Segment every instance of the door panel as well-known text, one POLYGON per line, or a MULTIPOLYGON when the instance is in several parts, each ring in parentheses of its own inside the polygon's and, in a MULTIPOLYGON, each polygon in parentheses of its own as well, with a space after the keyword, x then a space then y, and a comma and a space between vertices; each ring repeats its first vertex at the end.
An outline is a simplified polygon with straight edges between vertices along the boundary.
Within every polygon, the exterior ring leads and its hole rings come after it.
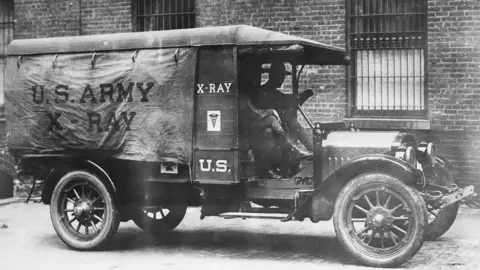
POLYGON ((199 49, 195 95, 194 147, 193 162, 193 173, 194 181, 201 183, 233 184, 239 182, 238 171, 238 117, 236 73, 236 61, 233 47, 218 46, 220 47, 204 47, 199 49))

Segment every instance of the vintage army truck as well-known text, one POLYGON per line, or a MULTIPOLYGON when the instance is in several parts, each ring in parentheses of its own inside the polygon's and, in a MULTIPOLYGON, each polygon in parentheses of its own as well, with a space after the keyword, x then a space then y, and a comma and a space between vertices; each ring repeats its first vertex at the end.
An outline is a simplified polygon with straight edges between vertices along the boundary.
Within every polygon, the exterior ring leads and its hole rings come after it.
POLYGON ((255 160, 244 141, 245 131, 239 128, 239 78, 242 74, 238 63, 244 59, 255 59, 267 65, 274 60, 286 63, 291 70, 291 88, 288 93, 294 97, 298 94, 299 76, 304 66, 348 65, 348 56, 345 50, 302 38, 245 25, 176 30, 23 40, 13 40, 9 46, 6 61, 5 90, 8 150, 16 160, 18 173, 31 176, 42 185, 42 203, 50 205, 53 227, 63 242, 72 249, 87 250, 105 247, 117 231, 120 222, 132 220, 141 228, 160 237, 177 226, 185 216, 187 207, 201 207, 201 217, 245 218, 268 218, 283 221, 302 221, 307 218, 314 222, 333 220, 335 231, 342 246, 361 263, 372 266, 392 266, 404 263, 417 253, 425 240, 438 238, 450 228, 457 214, 459 200, 473 193, 473 186, 459 188, 450 177, 448 161, 436 154, 435 147, 431 142, 418 142, 410 133, 361 131, 345 123, 311 123, 298 104, 292 108, 300 119, 304 117, 313 138, 313 155, 300 161, 298 168, 279 179, 263 179, 254 174, 255 160))

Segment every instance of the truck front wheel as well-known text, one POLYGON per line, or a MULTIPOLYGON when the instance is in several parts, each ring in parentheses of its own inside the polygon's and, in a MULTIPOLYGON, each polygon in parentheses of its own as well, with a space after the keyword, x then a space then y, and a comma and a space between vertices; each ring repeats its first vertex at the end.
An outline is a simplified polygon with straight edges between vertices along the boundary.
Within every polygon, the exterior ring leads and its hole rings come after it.
POLYGON ((57 184, 53 192, 51 199, 50 211, 52 223, 57 234, 64 243, 73 249, 80 250, 95 250, 104 247, 113 237, 119 226, 119 222, 117 210, 113 195, 107 184, 94 174, 86 171, 71 171, 62 177, 57 184))
POLYGON ((369 266, 380 267, 390 267, 402 264, 414 256, 419 250, 423 244, 423 235, 427 220, 427 211, 422 198, 418 191, 408 186, 395 177, 381 173, 365 173, 351 180, 341 191, 336 201, 333 219, 334 227, 338 238, 343 247, 359 261, 369 266))

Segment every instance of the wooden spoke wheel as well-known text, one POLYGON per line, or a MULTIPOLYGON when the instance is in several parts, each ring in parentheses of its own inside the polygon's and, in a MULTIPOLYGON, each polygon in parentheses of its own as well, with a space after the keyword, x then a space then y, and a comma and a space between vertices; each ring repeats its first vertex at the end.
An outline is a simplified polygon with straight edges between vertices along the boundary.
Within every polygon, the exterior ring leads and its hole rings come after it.
POLYGON ((379 173, 368 173, 359 176, 349 182, 342 190, 337 198, 333 220, 336 233, 343 247, 357 259, 366 265, 378 267, 387 267, 400 265, 414 256, 419 250, 423 244, 424 227, 427 220, 427 211, 420 193, 392 176, 379 173))
POLYGON ((103 247, 111 240, 118 229, 119 223, 116 207, 111 190, 102 180, 95 175, 85 171, 73 171, 61 178, 54 190, 51 200, 51 205, 50 209, 52 222, 55 230, 63 242, 73 249, 84 250, 88 250, 97 249, 103 247))
POLYGON ((137 226, 147 232, 155 234, 159 234, 172 231, 174 229, 179 225, 185 216, 187 208, 186 204, 181 202, 177 202, 179 203, 172 204, 166 207, 157 207, 139 208, 134 215, 133 220, 137 226))

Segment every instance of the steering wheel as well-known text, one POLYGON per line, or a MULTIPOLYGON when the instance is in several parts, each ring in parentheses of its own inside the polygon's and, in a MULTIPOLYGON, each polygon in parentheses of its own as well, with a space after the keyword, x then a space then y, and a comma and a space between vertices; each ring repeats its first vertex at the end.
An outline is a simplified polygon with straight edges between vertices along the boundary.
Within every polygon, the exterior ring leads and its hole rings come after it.
MULTIPOLYGON (((289 102, 290 106, 282 113, 284 117, 282 118, 287 119, 291 119, 289 118, 293 116, 293 113, 297 111, 306 101, 307 100, 314 95, 313 91, 310 89, 306 89, 308 90, 303 91, 296 96, 291 99, 295 99, 289 102)), ((303 116, 306 117, 306 115, 301 111, 303 116)), ((310 122, 308 118, 306 122, 310 122)))

